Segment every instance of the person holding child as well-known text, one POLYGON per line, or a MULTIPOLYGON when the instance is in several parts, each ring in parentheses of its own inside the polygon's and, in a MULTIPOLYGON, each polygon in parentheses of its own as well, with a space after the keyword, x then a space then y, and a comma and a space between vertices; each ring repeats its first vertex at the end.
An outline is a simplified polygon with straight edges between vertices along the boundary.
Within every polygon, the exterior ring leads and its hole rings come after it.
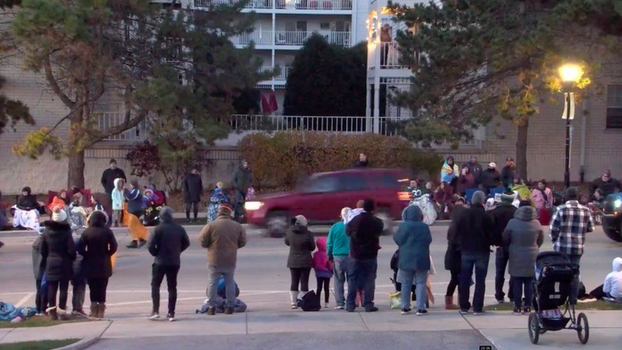
MULTIPOLYGON (((404 222, 399 227, 394 236, 394 241, 399 247, 400 252, 399 256, 397 281, 404 286, 416 285, 416 315, 422 316, 427 314, 426 305, 426 285, 429 271, 431 267, 430 258, 430 246, 432 239, 429 227, 423 221, 423 214, 421 210, 418 206, 409 206, 403 213, 404 222)), ((404 315, 411 313, 411 298, 410 293, 405 292, 401 294, 402 308, 401 313, 404 315)), ((407 287, 401 289, 408 291, 407 287)))
POLYGON ((132 190, 125 190, 125 197, 128 201, 128 207, 129 219, 128 224, 129 230, 132 235, 132 241, 126 248, 139 248, 146 244, 149 232, 143 224, 140 219, 144 211, 144 200, 139 187, 138 180, 134 179, 131 182, 132 190))
POLYGON ((308 286, 310 271, 313 266, 313 259, 311 252, 315 250, 316 246, 313 235, 307 228, 308 221, 303 215, 297 215, 294 219, 293 227, 287 233, 285 239, 285 244, 290 247, 288 257, 287 266, 290 270, 291 276, 290 296, 291 308, 296 310, 299 290, 302 298, 309 290, 308 286))
POLYGON ((317 239, 316 244, 318 250, 313 255, 313 267, 316 275, 317 285, 317 291, 318 299, 321 299, 322 287, 324 290, 324 307, 328 309, 330 293, 330 280, 333 274, 333 267, 331 262, 329 261, 327 253, 327 241, 326 237, 321 237, 317 239))

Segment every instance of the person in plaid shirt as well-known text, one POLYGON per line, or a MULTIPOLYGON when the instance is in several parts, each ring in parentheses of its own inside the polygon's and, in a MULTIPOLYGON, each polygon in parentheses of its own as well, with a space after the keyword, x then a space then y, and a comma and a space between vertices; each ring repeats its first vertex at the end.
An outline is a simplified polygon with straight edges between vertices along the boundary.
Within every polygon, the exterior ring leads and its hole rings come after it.
MULTIPOLYGON (((577 188, 568 188, 565 193, 566 203, 558 207, 550 225, 550 236, 552 240, 555 251, 563 253, 567 255, 572 263, 580 267, 580 260, 584 250, 585 237, 587 232, 592 232, 594 228, 593 220, 591 216, 590 209, 578 203, 579 193, 577 188)), ((576 276, 573 282, 570 298, 571 304, 576 304, 579 286, 579 276, 576 276)))

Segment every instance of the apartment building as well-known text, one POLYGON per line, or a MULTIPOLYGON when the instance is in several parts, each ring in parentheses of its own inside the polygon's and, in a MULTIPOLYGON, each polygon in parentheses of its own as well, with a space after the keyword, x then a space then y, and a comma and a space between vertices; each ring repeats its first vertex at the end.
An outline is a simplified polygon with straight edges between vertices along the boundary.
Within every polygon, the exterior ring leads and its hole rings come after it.
MULTIPOLYGON (((281 70, 280 74, 268 81, 263 81, 258 84, 261 93, 267 100, 270 96, 273 91, 278 109, 273 114, 282 114, 282 108, 285 92, 285 86, 296 52, 301 49, 305 41, 314 33, 318 33, 326 38, 328 42, 347 47, 353 46, 367 39, 366 21, 370 0, 250 0, 242 12, 248 13, 253 12, 257 15, 253 32, 232 38, 233 43, 240 47, 244 47, 254 42, 257 56, 261 58, 264 63, 265 71, 278 66, 281 70)), ((208 8, 212 5, 227 4, 232 0, 182 0, 182 6, 190 6, 196 9, 208 8)))

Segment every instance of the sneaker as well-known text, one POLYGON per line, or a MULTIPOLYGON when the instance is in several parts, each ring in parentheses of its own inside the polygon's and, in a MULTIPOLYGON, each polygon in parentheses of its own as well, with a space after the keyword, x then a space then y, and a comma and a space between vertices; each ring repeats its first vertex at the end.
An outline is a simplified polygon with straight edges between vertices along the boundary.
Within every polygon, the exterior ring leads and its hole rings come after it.
POLYGON ((186 223, 190 224, 191 222, 192 224, 192 220, 188 218, 187 220, 186 218, 186 223))
POLYGON ((38 312, 34 315, 37 317, 42 317, 46 315, 42 312, 38 312))
POLYGON ((513 315, 521 315, 521 311, 520 308, 516 308, 516 306, 513 310, 513 315))
POLYGON ((127 248, 131 249, 138 248, 138 243, 137 241, 133 241, 125 247, 127 247, 127 248))
POLYGON ((159 319, 160 317, 159 313, 155 312, 151 314, 148 318, 148 319, 153 320, 159 319))
POLYGON ((369 312, 376 312, 380 310, 376 307, 374 306, 370 307, 366 307, 365 309, 365 312, 371 313, 369 312))
POLYGON ((297 304, 293 303, 291 303, 291 309, 293 310, 298 308, 297 304))
POLYGON ((460 309, 459 312, 461 315, 465 315, 469 314, 469 310, 467 309, 460 309))
POLYGON ((529 307, 527 307, 523 309, 522 314, 525 315, 529 315, 530 313, 531 312, 529 307))
POLYGON ((504 304, 505 302, 504 298, 500 298, 502 299, 497 299, 497 303, 500 304, 504 304))
POLYGON ((339 310, 343 310, 346 308, 342 305, 338 305, 334 307, 336 308, 334 309, 339 310))
POLYGON ((355 312, 355 308, 346 308, 346 311, 351 313, 354 312, 355 312))
POLYGON ((73 316, 82 317, 88 317, 88 315, 82 310, 73 310, 72 313, 73 316))
POLYGON ((407 315, 411 313, 411 309, 402 309, 401 311, 401 315, 407 315))
POLYGON ((175 321, 175 317, 174 313, 168 313, 166 317, 167 318, 169 322, 173 322, 175 321))
POLYGON ((486 312, 483 310, 479 310, 481 311, 474 311, 474 316, 480 316, 485 315, 486 312))
POLYGON ((424 316, 428 314, 428 311, 424 309, 425 310, 417 310, 416 315, 417 316, 424 316))
POLYGON ((589 303, 596 302, 597 300, 597 299, 592 297, 588 297, 586 298, 580 299, 579 298, 578 303, 589 303))
POLYGON ((224 314, 228 315, 232 315, 234 312, 234 308, 230 306, 227 306, 224 311, 224 314))
POLYGON ((139 240, 138 248, 140 248, 144 246, 147 242, 146 240, 142 239, 139 240))
POLYGON ((329 303, 325 303, 324 306, 324 308, 329 308, 329 303))
POLYGON ((206 314, 210 316, 214 316, 216 313, 216 311, 214 307, 208 307, 206 314))

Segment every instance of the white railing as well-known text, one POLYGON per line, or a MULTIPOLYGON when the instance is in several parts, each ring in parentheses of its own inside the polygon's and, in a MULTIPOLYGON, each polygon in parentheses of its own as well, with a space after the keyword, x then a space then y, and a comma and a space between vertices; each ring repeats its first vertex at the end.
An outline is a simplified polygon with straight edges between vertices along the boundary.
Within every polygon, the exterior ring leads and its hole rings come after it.
POLYGON ((286 81, 292 69, 292 67, 288 66, 281 66, 280 69, 281 69, 280 74, 278 74, 275 78, 275 80, 280 81, 286 81))
POLYGON ((232 44, 245 45, 249 45, 252 41, 257 45, 272 45, 272 31, 264 30, 258 30, 260 31, 255 31, 248 33, 244 33, 238 36, 231 37, 232 44))
POLYGON ((407 68, 400 63, 400 59, 399 44, 396 42, 381 42, 378 47, 380 51, 380 69, 394 69, 407 68))
POLYGON ((352 10, 352 0, 276 0, 276 9, 301 10, 352 10))
MULTIPOLYGON (((144 140, 146 137, 146 124, 144 120, 136 126, 117 135, 106 138, 107 141, 123 141, 136 142, 144 140)), ((100 130, 104 130, 123 124, 125 121, 125 113, 119 112, 102 112, 100 113, 96 113, 97 127, 100 130)))
MULTIPOLYGON (((275 34, 275 45, 302 46, 307 39, 315 32, 301 31, 277 31, 275 34)), ((350 46, 350 40, 351 32, 336 32, 316 32, 323 36, 329 43, 343 46, 348 47, 350 46)))
MULTIPOLYGON (((229 5, 240 1, 230 0, 194 0, 194 8, 208 8, 211 6, 225 5, 229 5)), ((245 5, 245 8, 250 9, 273 9, 273 0, 250 0, 248 4, 245 5)))
MULTIPOLYGON (((374 122, 372 117, 356 116, 287 116, 243 115, 232 115, 230 123, 231 129, 238 132, 247 131, 252 131, 259 132, 264 131, 268 132, 275 131, 304 131, 327 132, 358 133, 374 132, 374 122)), ((380 117, 380 124, 378 129, 380 134, 391 136, 399 134, 405 121, 411 118, 380 117)))

